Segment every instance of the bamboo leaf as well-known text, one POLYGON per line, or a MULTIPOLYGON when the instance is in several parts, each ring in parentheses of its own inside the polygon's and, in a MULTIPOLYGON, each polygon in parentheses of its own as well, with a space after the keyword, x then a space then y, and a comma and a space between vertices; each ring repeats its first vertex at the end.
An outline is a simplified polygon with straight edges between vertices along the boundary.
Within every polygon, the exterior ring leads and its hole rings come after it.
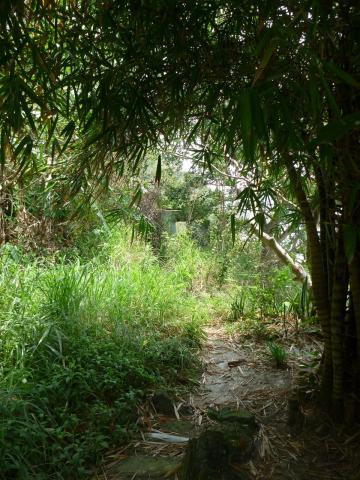
POLYGON ((265 225, 265 216, 263 212, 260 212, 255 214, 254 219, 258 227, 259 231, 259 235, 262 235, 265 225))
POLYGON ((20 157, 20 153, 22 153, 22 157, 18 167, 18 169, 16 173, 21 176, 21 175, 26 169, 30 160, 33 146, 33 141, 30 136, 26 136, 21 143, 17 148, 14 153, 15 157, 20 157), (16 152, 17 149, 19 149, 17 153, 16 152), (25 142, 23 141, 26 140, 25 142))
POLYGON ((310 103, 311 109, 313 113, 314 118, 318 118, 321 114, 321 103, 318 89, 318 85, 314 77, 310 77, 308 84, 308 88, 310 99, 310 103))
POLYGON ((351 86, 359 88, 360 84, 360 83, 348 73, 343 70, 333 62, 326 62, 325 64, 328 70, 344 82, 351 86))
POLYGON ((254 125, 257 132, 259 138, 261 138, 266 141, 268 141, 268 135, 265 122, 263 111, 261 107, 260 100, 255 90, 251 89, 250 97, 251 99, 251 107, 252 117, 254 121, 254 125))
POLYGON ((354 113, 346 116, 339 120, 331 122, 320 129, 318 136, 312 143, 316 145, 322 142, 331 142, 337 140, 348 133, 355 128, 360 128, 360 113, 354 113))
POLYGON ((321 81, 324 89, 325 95, 328 101, 329 105, 336 116, 341 116, 341 113, 339 107, 333 94, 326 80, 322 74, 321 77, 321 81))
POLYGON ((15 149, 14 154, 15 157, 18 157, 20 154, 26 147, 30 142, 32 143, 31 137, 28 135, 26 135, 19 143, 15 149))
POLYGON ((1 131, 0 146, 0 163, 1 167, 4 167, 6 158, 6 149, 7 137, 6 132, 4 126, 1 131))
POLYGON ((26 84, 26 83, 21 77, 17 77, 17 82, 19 83, 19 87, 23 90, 23 92, 27 94, 31 101, 36 104, 45 109, 46 105, 42 98, 34 92, 34 90, 26 84))
POLYGON ((55 118, 50 120, 50 126, 48 134, 47 145, 48 145, 51 140, 55 130, 58 120, 59 116, 57 115, 56 114, 55 118))
POLYGON ((71 140, 75 130, 75 122, 72 120, 68 122, 68 123, 64 128, 61 133, 61 135, 66 135, 67 138, 66 139, 63 145, 59 155, 63 155, 62 154, 66 149, 71 140))
POLYGON ((140 203, 142 196, 142 191, 140 186, 139 186, 136 191, 130 203, 128 208, 130 208, 134 206, 134 205, 138 205, 140 203))
POLYGON ((59 151, 60 151, 60 146, 58 141, 55 137, 52 143, 51 154, 52 161, 54 161, 56 150, 59 151))
POLYGON ((155 184, 156 182, 159 186, 160 185, 161 177, 161 155, 158 155, 157 165, 155 179, 155 184))
POLYGON ((205 150, 204 153, 204 157, 205 161, 210 173, 213 174, 213 170, 211 161, 210 152, 207 150, 205 150))
POLYGON ((349 195, 349 199, 348 202, 349 202, 348 206, 350 210, 350 211, 354 209, 358 200, 359 196, 360 185, 357 183, 355 183, 352 188, 349 195))
POLYGON ((253 160, 255 151, 253 138, 252 125, 252 111, 251 96, 250 89, 246 88, 241 94, 239 102, 239 108, 237 109, 240 117, 241 129, 243 144, 244 153, 246 158, 251 161, 253 160))
POLYGON ((194 124, 190 132, 187 137, 187 142, 190 143, 195 140, 195 138, 198 132, 198 129, 202 121, 202 118, 199 118, 194 124))
POLYGON ((358 239, 358 229, 353 225, 344 225, 343 234, 343 235, 345 254, 348 261, 351 262, 354 256, 356 250, 358 239))
POLYGON ((260 64, 257 69, 252 83, 252 86, 260 79, 272 56, 276 47, 277 43, 277 39, 273 37, 270 41, 267 48, 264 53, 261 61, 260 64))

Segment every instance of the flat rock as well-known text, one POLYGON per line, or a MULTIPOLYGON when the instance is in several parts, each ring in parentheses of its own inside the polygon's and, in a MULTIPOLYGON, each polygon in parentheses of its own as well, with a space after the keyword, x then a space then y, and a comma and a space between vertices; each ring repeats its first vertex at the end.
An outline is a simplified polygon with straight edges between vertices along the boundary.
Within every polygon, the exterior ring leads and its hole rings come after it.
POLYGON ((175 471, 180 465, 180 461, 171 457, 155 457, 143 455, 134 455, 129 457, 111 469, 107 474, 107 478, 111 478, 111 480, 122 480, 134 478, 141 480, 150 479, 165 479, 170 472, 175 471))

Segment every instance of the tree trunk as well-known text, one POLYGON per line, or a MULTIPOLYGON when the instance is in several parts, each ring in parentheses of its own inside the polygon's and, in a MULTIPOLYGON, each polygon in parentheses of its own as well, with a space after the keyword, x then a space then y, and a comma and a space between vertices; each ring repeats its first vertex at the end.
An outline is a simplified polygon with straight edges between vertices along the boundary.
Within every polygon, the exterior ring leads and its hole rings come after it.
POLYGON ((333 172, 327 172, 324 174, 323 170, 316 161, 315 161, 313 166, 319 191, 319 204, 320 226, 320 243, 322 252, 323 266, 324 271, 327 278, 328 299, 331 304, 333 272, 335 251, 336 237, 335 226, 336 222, 335 211, 335 202, 334 198, 335 186, 333 178, 333 172))
POLYGON ((294 261, 291 257, 285 250, 276 240, 276 239, 265 232, 260 233, 260 238, 264 245, 274 252, 277 256, 282 262, 284 264, 290 267, 296 278, 296 279, 302 283, 306 283, 309 289, 313 288, 312 287, 312 283, 310 275, 306 271, 301 265, 294 261))
POLYGON ((324 339, 324 346, 322 380, 322 392, 324 400, 327 400, 332 390, 332 359, 331 336, 330 313, 330 308, 327 285, 328 281, 324 267, 323 256, 315 219, 301 183, 301 177, 294 166, 292 158, 288 157, 286 163, 287 169, 292 187, 294 191, 300 209, 305 220, 306 231, 310 257, 313 291, 314 300, 324 339))
POLYGON ((360 369, 360 256, 358 252, 354 256, 352 260, 349 265, 350 279, 350 289, 351 287, 353 305, 355 318, 356 332, 356 349, 357 361, 359 365, 359 371, 360 369))
POLYGON ((333 383, 332 396, 334 412, 338 415, 342 416, 343 410, 344 388, 344 324, 348 290, 348 273, 347 262, 344 250, 343 241, 343 230, 340 226, 337 237, 337 244, 333 274, 332 298, 331 301, 331 338, 332 354, 333 376, 333 383))

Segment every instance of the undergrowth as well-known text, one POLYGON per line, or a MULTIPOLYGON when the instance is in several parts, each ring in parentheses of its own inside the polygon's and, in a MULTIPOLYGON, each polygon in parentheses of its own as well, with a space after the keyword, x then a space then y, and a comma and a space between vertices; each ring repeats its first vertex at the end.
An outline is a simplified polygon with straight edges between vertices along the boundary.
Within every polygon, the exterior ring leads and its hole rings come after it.
POLYGON ((21 252, 19 248, 7 246, 1 250, 0 303, 0 479, 83 479, 91 473, 91 467, 99 461, 104 451, 127 440, 134 426, 137 404, 159 386, 173 388, 188 381, 197 363, 196 351, 202 339, 201 326, 208 312, 206 302, 199 302, 194 292, 203 289, 208 270, 207 260, 187 238, 172 240, 164 264, 160 265, 149 247, 139 242, 129 245, 129 235, 123 229, 108 234, 94 257, 84 261, 72 253, 68 256, 39 260, 21 252))
POLYGON ((277 368, 281 368, 285 366, 286 364, 287 358, 288 356, 286 351, 284 347, 278 343, 269 341, 271 342, 268 342, 268 348, 269 354, 274 362, 277 368))

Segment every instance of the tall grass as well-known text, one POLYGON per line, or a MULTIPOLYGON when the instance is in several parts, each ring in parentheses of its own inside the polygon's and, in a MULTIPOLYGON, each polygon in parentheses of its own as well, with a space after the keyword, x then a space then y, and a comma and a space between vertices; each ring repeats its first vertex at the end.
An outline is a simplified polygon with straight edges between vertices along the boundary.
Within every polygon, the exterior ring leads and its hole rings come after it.
POLYGON ((199 283, 199 271, 206 271, 206 260, 186 238, 171 241, 165 264, 161 266, 147 245, 135 242, 131 248, 126 230, 118 230, 107 236, 96 256, 84 263, 80 258, 41 261, 30 258, 14 247, 7 247, 1 252, 0 299, 0 479, 74 479, 86 477, 103 452, 127 439, 136 418, 136 405, 153 389, 163 386, 174 386, 187 380, 196 363, 196 351, 201 339, 201 325, 206 316, 206 309, 191 292, 199 283))

